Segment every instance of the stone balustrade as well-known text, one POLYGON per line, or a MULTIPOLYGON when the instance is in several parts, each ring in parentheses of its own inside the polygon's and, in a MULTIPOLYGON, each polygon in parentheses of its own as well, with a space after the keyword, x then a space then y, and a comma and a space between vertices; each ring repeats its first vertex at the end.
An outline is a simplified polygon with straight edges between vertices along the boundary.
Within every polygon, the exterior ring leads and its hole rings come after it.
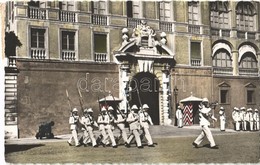
POLYGON ((31 58, 34 59, 45 59, 46 57, 46 50, 43 48, 31 48, 31 58))
POLYGON ((62 55, 61 56, 62 60, 71 61, 75 61, 76 59, 76 55, 75 51, 66 50, 62 50, 62 55))
POLYGON ((94 53, 94 61, 97 62, 106 62, 107 60, 107 54, 105 53, 94 53))

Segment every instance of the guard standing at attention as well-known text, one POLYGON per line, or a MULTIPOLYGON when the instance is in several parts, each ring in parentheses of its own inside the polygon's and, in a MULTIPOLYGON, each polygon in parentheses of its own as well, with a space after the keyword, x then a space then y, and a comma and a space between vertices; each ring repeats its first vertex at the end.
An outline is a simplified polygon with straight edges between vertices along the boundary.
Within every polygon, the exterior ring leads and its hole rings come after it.
POLYGON ((225 126, 226 120, 225 109, 222 107, 220 107, 220 109, 219 113, 220 117, 219 116, 220 120, 220 129, 221 131, 225 131, 225 126))
POLYGON ((178 128, 182 128, 183 126, 183 114, 182 110, 180 106, 178 106, 176 113, 177 122, 178 128))
POLYGON ((235 129, 236 131, 240 131, 240 127, 241 119, 239 111, 240 110, 236 107, 234 107, 234 111, 232 113, 232 117, 234 121, 235 127, 235 129))
POLYGON ((80 121, 79 122, 79 117, 77 108, 74 108, 71 113, 71 115, 69 119, 69 121, 71 133, 72 134, 70 138, 67 142, 70 146, 72 146, 72 142, 74 138, 75 146, 77 147, 81 146, 80 145, 78 138, 78 132, 77 134, 78 129, 78 125, 80 121))

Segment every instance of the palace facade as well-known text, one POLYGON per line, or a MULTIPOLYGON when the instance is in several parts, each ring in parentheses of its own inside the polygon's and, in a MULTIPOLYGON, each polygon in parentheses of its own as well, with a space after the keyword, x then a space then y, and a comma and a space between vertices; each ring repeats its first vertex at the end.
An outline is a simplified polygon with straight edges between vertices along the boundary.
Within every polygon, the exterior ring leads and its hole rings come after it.
MULTIPOLYGON (((55 121, 53 131, 55 135, 69 133, 68 119, 70 114, 69 98, 73 107, 80 109, 78 90, 80 90, 84 100, 84 107, 93 107, 96 118, 99 112, 98 100, 112 93, 113 95, 122 99, 121 107, 125 108, 134 104, 140 105, 147 103, 150 107, 150 114, 155 124, 160 125, 174 125, 175 110, 179 101, 192 95, 201 98, 207 97, 212 102, 218 101, 214 115, 218 117, 219 106, 223 106, 226 110, 228 128, 233 128, 231 113, 234 107, 260 108, 260 79, 259 75, 260 61, 260 3, 256 1, 99 1, 23 1, 7 1, 6 6, 6 17, 5 28, 7 37, 14 32, 22 46, 15 45, 12 53, 6 54, 5 81, 5 120, 6 134, 13 138, 35 136, 39 125, 44 122, 55 121), (65 95, 67 89, 69 96, 65 95)), ((196 115, 196 105, 191 113, 191 124, 197 124, 196 115)), ((218 122, 213 126, 218 128, 218 122)))

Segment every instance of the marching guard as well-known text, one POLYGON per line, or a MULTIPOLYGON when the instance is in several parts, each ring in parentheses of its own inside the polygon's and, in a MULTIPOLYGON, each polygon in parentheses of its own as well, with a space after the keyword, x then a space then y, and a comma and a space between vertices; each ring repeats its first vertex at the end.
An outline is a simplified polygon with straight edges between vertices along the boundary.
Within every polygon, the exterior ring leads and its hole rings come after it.
POLYGON ((125 144, 126 146, 127 144, 127 134, 125 128, 126 117, 123 113, 122 111, 124 110, 123 108, 121 112, 119 109, 117 109, 116 114, 117 117, 115 118, 114 123, 116 124, 120 131, 120 134, 118 138, 117 137, 118 141, 119 141, 121 137, 122 137, 125 144))
POLYGON ((138 109, 136 105, 133 105, 131 108, 131 110, 126 120, 129 124, 130 129, 131 133, 127 141, 126 147, 130 148, 130 144, 133 138, 135 137, 135 141, 136 141, 138 149, 139 148, 143 148, 143 145, 142 147, 139 131, 140 126, 139 121, 139 117, 137 113, 135 113, 139 110, 138 109))
POLYGON ((253 116, 254 120, 255 130, 258 131, 259 129, 259 116, 258 109, 255 109, 253 116))
POLYGON ((79 122, 79 117, 77 108, 74 108, 71 113, 71 115, 69 119, 69 121, 71 133, 72 134, 70 138, 67 142, 70 146, 72 146, 72 142, 74 138, 75 146, 77 147, 81 146, 80 145, 78 138, 78 132, 77 134, 78 129, 78 125, 80 121, 79 122))
POLYGON ((255 130, 253 128, 254 121, 253 117, 252 108, 248 108, 247 111, 247 117, 249 124, 250 128, 250 132, 251 131, 255 130))
POLYGON ((111 141, 112 145, 113 148, 117 148, 117 143, 116 145, 115 139, 113 133, 112 129, 113 130, 114 129, 113 126, 114 118, 111 111, 113 111, 114 110, 112 106, 109 106, 108 108, 108 112, 105 116, 105 121, 104 119, 105 125, 105 129, 111 141))
POLYGON ((218 149, 218 146, 216 146, 214 139, 211 132, 209 128, 210 123, 208 119, 211 118, 216 121, 218 120, 214 117, 214 116, 210 114, 211 108, 209 106, 209 102, 207 98, 203 98, 202 103, 202 105, 200 109, 199 108, 199 112, 200 126, 202 127, 202 131, 201 133, 192 144, 195 148, 198 148, 198 146, 203 140, 205 136, 207 137, 210 143, 210 148, 213 149, 218 149))
POLYGON ((96 144, 96 140, 94 136, 93 130, 94 128, 92 127, 98 127, 98 125, 94 120, 93 116, 93 112, 92 108, 88 108, 90 109, 85 109, 84 112, 84 116, 82 118, 82 122, 85 126, 86 127, 86 131, 85 132, 84 130, 84 134, 86 139, 85 138, 83 142, 85 147, 86 145, 87 147, 87 142, 88 142, 87 140, 90 139, 93 147, 98 147, 97 142, 96 144), (85 133, 86 132, 86 134, 85 133))
POLYGON ((235 129, 236 131, 240 131, 240 125, 241 119, 239 111, 239 108, 235 107, 234 106, 234 111, 232 113, 232 117, 234 121, 235 127, 235 129))
POLYGON ((220 120, 220 129, 221 131, 225 131, 225 126, 226 120, 225 109, 222 107, 220 107, 220 109, 219 113, 220 117, 219 116, 220 120))
POLYGON ((182 110, 180 106, 178 106, 176 113, 177 122, 178 128, 182 128, 183 126, 183 114, 182 110))
POLYGON ((104 107, 102 107, 101 110, 100 114, 99 114, 97 122, 99 126, 99 131, 100 131, 102 136, 101 143, 103 146, 104 148, 109 142, 107 140, 107 136, 106 132, 105 127, 107 123, 105 121, 106 112, 106 108, 104 107))
POLYGON ((144 110, 142 111, 141 111, 139 115, 140 119, 140 123, 141 127, 144 132, 146 138, 148 142, 148 146, 151 147, 155 147, 153 143, 151 135, 149 129, 149 124, 152 125, 153 125, 152 119, 151 118, 147 111, 149 110, 149 106, 146 104, 144 104, 142 108, 144 110))

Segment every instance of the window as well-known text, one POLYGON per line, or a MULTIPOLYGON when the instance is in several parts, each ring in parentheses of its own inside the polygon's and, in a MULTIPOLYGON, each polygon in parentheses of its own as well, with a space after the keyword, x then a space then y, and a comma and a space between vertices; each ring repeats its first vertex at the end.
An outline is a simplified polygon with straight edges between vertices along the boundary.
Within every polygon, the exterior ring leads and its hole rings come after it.
POLYGON ((59 2, 59 8, 60 10, 69 11, 74 11, 75 9, 74 1, 62 1, 64 2, 59 2))
POLYGON ((223 104, 227 104, 228 102, 228 90, 226 89, 221 89, 220 92, 220 103, 223 104))
POLYGON ((256 69, 257 69, 257 62, 256 58, 253 53, 247 53, 245 54, 244 54, 242 59, 241 60, 239 67, 241 68, 256 69))
POLYGON ((254 90, 247 90, 247 104, 253 104, 254 102, 254 90))
POLYGON ((191 66, 201 66, 201 43, 199 42, 191 42, 190 57, 191 55, 191 66))
POLYGON ((106 6, 107 7, 106 1, 91 1, 91 6, 93 15, 94 14, 100 14, 104 15, 107 14, 106 6))
POLYGON ((236 18, 237 26, 239 30, 254 31, 255 29, 254 18, 255 14, 255 10, 253 5, 249 2, 240 2, 237 4, 236 11, 236 18))
POLYGON ((230 85, 225 82, 223 82, 218 85, 219 87, 219 96, 220 104, 229 104, 230 102, 230 85))
POLYGON ((45 39, 46 29, 34 28, 29 29, 31 30, 30 47, 30 56, 34 59, 45 59, 46 57, 46 48, 45 39))
POLYGON ((75 50, 75 32, 66 31, 62 31, 62 50, 75 50))
POLYGON ((232 63, 231 58, 227 52, 223 50, 219 50, 221 51, 217 52, 213 59, 213 66, 222 67, 232 67, 232 63))
POLYGON ((229 19, 228 14, 229 16, 228 6, 228 2, 217 1, 215 2, 210 2, 210 11, 211 11, 210 15, 211 21, 211 25, 212 27, 225 28, 229 28, 229 19))
POLYGON ((103 62, 107 61, 107 35, 105 34, 98 33, 94 34, 94 60, 98 62, 103 62))
POLYGON ((188 17, 189 15, 188 22, 189 24, 198 25, 199 23, 199 2, 191 1, 193 2, 188 2, 188 17))
POLYGON ((31 31, 31 47, 34 48, 45 48, 45 29, 40 29, 32 28, 31 31))
POLYGON ((142 2, 138 1, 134 1, 130 0, 132 1, 127 1, 127 17, 132 18, 140 18, 140 13, 141 15, 140 10, 141 12, 141 6, 140 6, 142 2))
POLYGON ((127 1, 127 17, 132 18, 133 16, 133 10, 132 5, 133 7, 133 2, 131 1, 127 1))
POLYGON ((170 1, 167 1, 163 2, 159 2, 159 9, 160 13, 159 11, 160 20, 165 21, 169 21, 173 20, 171 18, 171 3, 170 1))

